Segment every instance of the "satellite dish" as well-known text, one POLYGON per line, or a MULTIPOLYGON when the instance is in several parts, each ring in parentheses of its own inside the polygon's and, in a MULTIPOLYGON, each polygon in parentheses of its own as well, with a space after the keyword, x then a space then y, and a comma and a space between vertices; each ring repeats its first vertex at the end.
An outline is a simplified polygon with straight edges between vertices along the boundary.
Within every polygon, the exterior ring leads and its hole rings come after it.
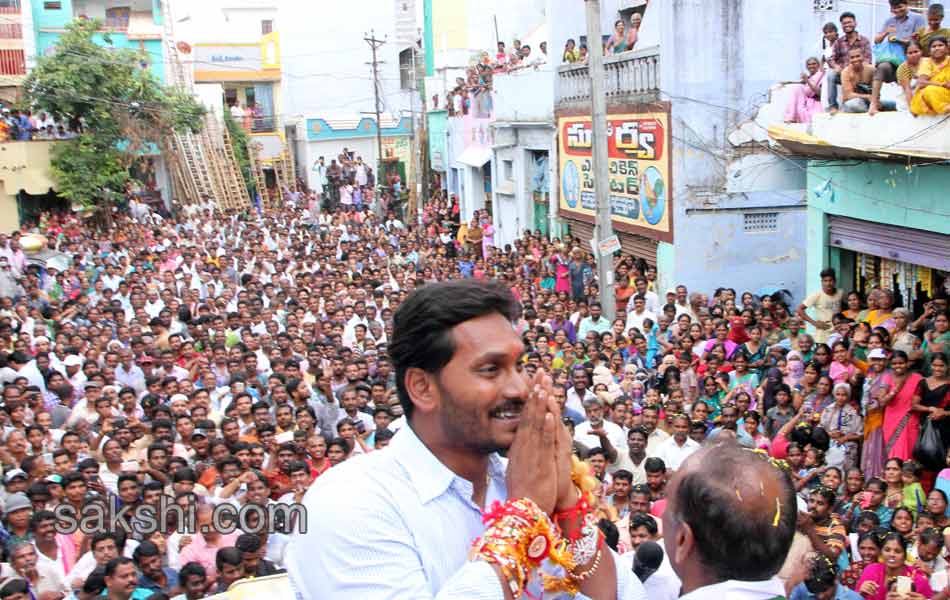
POLYGON ((192 49, 190 45, 187 42, 181 41, 177 43, 176 47, 179 52, 186 55, 191 53, 192 49))

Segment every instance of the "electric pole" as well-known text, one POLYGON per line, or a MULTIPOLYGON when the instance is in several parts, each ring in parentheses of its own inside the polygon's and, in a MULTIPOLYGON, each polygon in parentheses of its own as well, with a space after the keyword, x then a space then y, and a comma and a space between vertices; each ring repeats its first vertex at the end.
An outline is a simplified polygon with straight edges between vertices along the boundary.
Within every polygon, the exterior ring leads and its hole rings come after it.
POLYGON ((381 132, 382 128, 381 120, 380 93, 378 71, 378 66, 382 62, 377 60, 377 50, 385 44, 385 39, 380 40, 375 38, 374 30, 371 30, 369 37, 364 37, 364 41, 368 43, 371 49, 373 58, 372 63, 373 78, 377 132, 376 131, 378 157, 377 162, 376 178, 377 186, 381 185, 383 157, 381 132))
POLYGON ((600 243, 614 235, 612 224, 609 194, 609 174, 607 134, 606 129, 606 99, 604 87, 605 75, 603 60, 603 49, 601 29, 601 14, 599 0, 585 0, 586 6, 589 75, 591 84, 592 148, 592 169, 595 184, 596 218, 595 238, 597 248, 595 252, 597 267, 600 300, 604 316, 612 323, 616 315, 616 302, 614 290, 612 253, 601 257, 600 243))

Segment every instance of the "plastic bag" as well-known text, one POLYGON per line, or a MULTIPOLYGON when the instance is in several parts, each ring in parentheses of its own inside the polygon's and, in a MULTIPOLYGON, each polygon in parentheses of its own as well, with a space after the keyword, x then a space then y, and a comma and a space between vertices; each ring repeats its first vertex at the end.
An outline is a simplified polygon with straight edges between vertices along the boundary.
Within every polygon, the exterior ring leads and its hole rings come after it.
POLYGON ((946 465, 946 453, 942 439, 937 428, 931 420, 927 420, 913 449, 913 457, 918 462, 927 470, 938 471, 946 465))
POLYGON ((884 62, 888 62, 894 65, 895 68, 899 67, 906 59, 906 53, 903 45, 899 43, 886 40, 874 45, 873 50, 873 59, 875 65, 884 62))
POLYGON ((847 448, 844 444, 840 444, 832 439, 828 450, 825 456, 825 464, 829 466, 833 466, 840 469, 844 467, 845 462, 847 458, 847 448))

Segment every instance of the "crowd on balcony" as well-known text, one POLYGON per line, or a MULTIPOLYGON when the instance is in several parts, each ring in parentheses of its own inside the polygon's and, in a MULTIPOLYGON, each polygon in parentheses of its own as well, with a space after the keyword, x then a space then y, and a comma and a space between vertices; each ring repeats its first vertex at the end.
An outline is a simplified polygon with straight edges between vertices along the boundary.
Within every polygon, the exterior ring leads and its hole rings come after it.
MULTIPOLYGON (((505 41, 498 41, 497 50, 493 57, 488 51, 481 52, 475 65, 467 69, 465 77, 457 77, 455 87, 448 91, 445 106, 450 116, 463 116, 471 113, 481 118, 488 118, 492 112, 492 101, 491 94, 494 75, 501 73, 509 73, 531 68, 536 69, 547 62, 547 42, 541 41, 537 51, 515 38, 512 50, 508 52, 505 41)), ((439 96, 433 96, 433 108, 439 108, 439 96)))
POLYGON ((12 109, 4 106, 0 111, 0 142, 43 140, 64 140, 76 137, 77 133, 71 129, 68 123, 63 120, 58 121, 46 113, 33 114, 27 110, 12 109))
POLYGON ((882 111, 906 111, 918 116, 950 114, 950 30, 943 25, 945 10, 942 4, 931 4, 924 15, 910 10, 907 0, 888 0, 892 16, 885 21, 879 31, 870 39, 859 32, 856 16, 848 11, 839 16, 841 31, 833 21, 824 25, 820 52, 807 59, 800 83, 789 99, 785 114, 785 122, 809 124, 816 113, 866 113, 872 116, 882 111), (884 98, 885 86, 896 84, 892 98, 884 98))
MULTIPOLYGON (((614 31, 603 45, 604 56, 615 55, 634 50, 638 41, 639 32, 643 17, 643 13, 635 12, 631 14, 629 27, 622 18, 616 20, 614 24, 614 31)), ((566 41, 562 56, 562 62, 568 64, 586 64, 588 57, 588 48, 586 44, 582 43, 579 48, 575 39, 571 38, 566 41)))
POLYGON ((252 102, 242 107, 240 103, 235 100, 228 108, 232 119, 243 127, 249 133, 271 132, 275 130, 275 124, 274 115, 265 114, 260 105, 252 102))

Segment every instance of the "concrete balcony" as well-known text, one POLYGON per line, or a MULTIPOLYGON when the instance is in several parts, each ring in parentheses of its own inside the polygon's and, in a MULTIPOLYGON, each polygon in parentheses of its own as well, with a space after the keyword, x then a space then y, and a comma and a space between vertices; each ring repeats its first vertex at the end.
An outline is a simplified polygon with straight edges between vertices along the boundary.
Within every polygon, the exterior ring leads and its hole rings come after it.
POLYGON ((554 117, 554 95, 555 71, 551 65, 541 65, 537 70, 527 69, 506 73, 497 73, 493 79, 493 103, 495 120, 507 122, 551 122, 554 117))
MULTIPOLYGON (((620 104, 650 102, 658 100, 660 89, 660 49, 658 45, 617 55, 605 57, 605 90, 608 104, 620 104)), ((564 109, 589 107, 590 97, 590 76, 587 64, 568 64, 558 68, 558 73, 555 96, 558 108, 564 109)))

